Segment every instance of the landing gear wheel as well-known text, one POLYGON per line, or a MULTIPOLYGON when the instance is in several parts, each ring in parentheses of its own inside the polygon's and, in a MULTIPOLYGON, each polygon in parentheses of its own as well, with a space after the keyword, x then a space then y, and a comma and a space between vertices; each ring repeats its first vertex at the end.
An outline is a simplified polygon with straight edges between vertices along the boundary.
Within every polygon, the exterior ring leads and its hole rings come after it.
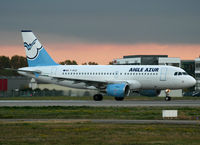
POLYGON ((170 89, 166 89, 165 91, 166 97, 165 96, 165 101, 170 101, 171 99, 170 95, 169 97, 170 89))
POLYGON ((117 101, 121 101, 125 98, 123 97, 115 97, 115 100, 117 101))
POLYGON ((165 101, 170 101, 171 99, 171 97, 170 96, 166 96, 165 99, 165 101))
POLYGON ((103 100, 103 96, 101 94, 97 94, 93 96, 93 99, 96 101, 102 101, 103 100))

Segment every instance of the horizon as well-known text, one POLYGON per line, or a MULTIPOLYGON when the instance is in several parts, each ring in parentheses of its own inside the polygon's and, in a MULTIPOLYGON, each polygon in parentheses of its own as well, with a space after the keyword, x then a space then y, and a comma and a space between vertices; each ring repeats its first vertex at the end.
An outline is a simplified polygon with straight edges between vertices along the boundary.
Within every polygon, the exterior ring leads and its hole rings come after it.
MULTIPOLYGON (((103 65, 107 64, 115 59, 119 59, 124 57, 122 56, 133 55, 168 55, 168 57, 174 57, 179 58, 182 60, 194 60, 199 57, 199 55, 198 51, 200 47, 200 45, 178 45, 146 44, 126 45, 104 44, 68 44, 59 44, 61 45, 53 44, 46 44, 45 42, 45 46, 43 45, 46 50, 52 58, 53 59, 58 63, 67 60, 74 60, 79 64, 81 64, 87 62, 96 62, 103 65), (65 51, 64 52, 65 47, 69 47, 72 48, 65 51), (57 45, 59 49, 54 50, 57 45), (76 53, 77 50, 80 53, 76 53), (114 50, 117 49, 117 52, 114 50), (95 49, 95 51, 92 50, 95 49), (146 48, 149 47, 148 49, 146 48), (141 52, 143 51, 144 53, 141 52)), ((3 55, 10 57, 15 56, 13 55, 18 55, 26 57, 25 52, 23 45, 19 46, 13 46, 7 46, 1 47, 1 51, 3 55), (11 51, 6 51, 9 49, 11 51)))

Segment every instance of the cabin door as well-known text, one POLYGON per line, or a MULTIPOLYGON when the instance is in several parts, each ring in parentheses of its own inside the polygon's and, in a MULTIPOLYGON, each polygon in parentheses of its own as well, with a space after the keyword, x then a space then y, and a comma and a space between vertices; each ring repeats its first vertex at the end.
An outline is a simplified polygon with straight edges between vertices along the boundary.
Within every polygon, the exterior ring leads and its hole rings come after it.
POLYGON ((168 68, 161 68, 160 77, 160 81, 166 81, 167 69, 168 68))

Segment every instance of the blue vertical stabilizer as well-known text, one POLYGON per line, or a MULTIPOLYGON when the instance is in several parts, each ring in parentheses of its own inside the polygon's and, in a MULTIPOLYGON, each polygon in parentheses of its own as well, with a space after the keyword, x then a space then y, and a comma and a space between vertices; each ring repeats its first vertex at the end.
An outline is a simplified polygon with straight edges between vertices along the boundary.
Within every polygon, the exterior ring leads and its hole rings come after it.
POLYGON ((27 60, 28 62, 28 66, 32 67, 37 66, 49 66, 58 65, 49 55, 40 43, 38 39, 35 36, 31 30, 22 30, 22 37, 24 42, 24 46, 26 51, 27 60))

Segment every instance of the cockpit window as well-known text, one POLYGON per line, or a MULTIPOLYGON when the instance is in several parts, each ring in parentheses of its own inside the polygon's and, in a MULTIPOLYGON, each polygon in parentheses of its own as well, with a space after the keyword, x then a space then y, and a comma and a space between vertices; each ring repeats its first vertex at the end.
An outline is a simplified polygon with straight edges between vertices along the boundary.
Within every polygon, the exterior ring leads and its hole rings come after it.
POLYGON ((175 71, 174 76, 187 75, 189 74, 186 72, 176 72, 175 71))
POLYGON ((178 72, 178 75, 182 75, 182 73, 180 72, 178 72))
POLYGON ((189 75, 185 72, 182 72, 183 75, 189 75))

